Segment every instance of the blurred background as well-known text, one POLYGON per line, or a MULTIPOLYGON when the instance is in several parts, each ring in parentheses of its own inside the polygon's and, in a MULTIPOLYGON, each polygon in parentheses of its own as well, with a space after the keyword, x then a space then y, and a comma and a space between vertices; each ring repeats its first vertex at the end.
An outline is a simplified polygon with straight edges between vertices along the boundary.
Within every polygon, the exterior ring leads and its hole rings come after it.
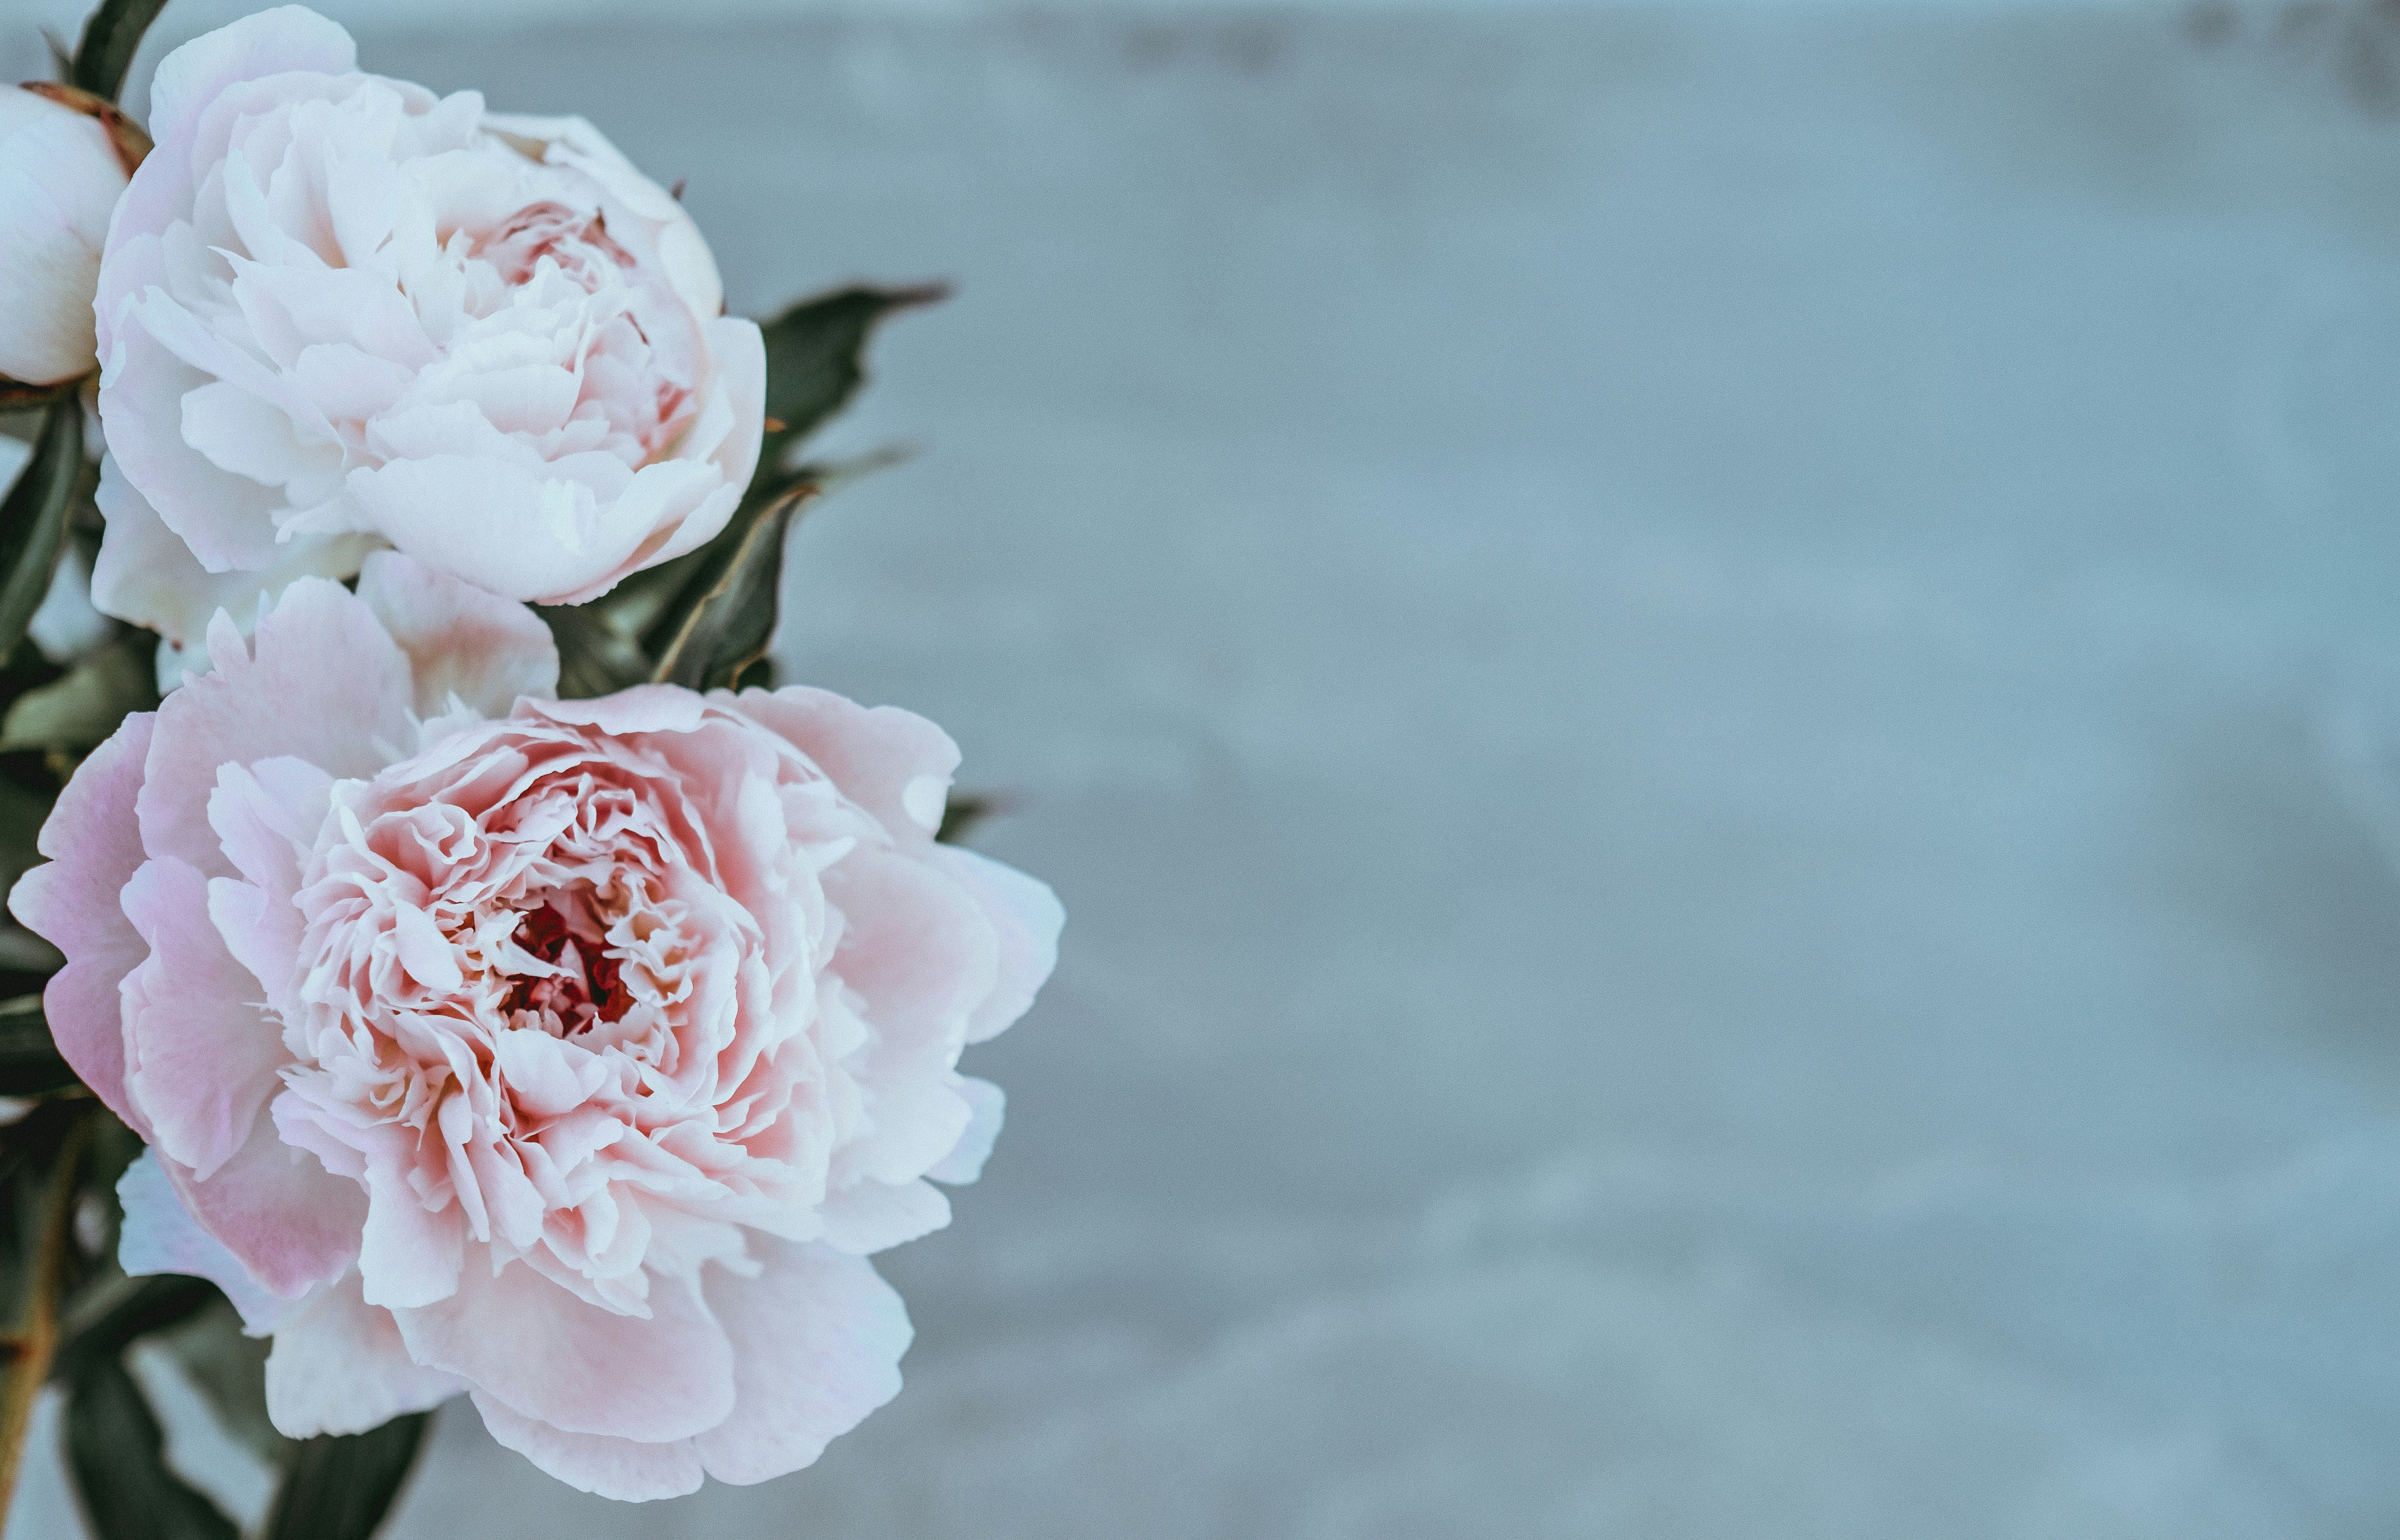
MULTIPOLYGON (((2400 10, 2389 0, 2228 5, 1059 7, 323 0, 375 71, 594 120, 661 183, 682 180, 739 308, 757 315, 846 279, 954 279, 958 297, 882 334, 874 385, 828 446, 922 451, 823 508, 797 536, 780 656, 790 676, 934 716, 1012 811, 976 842, 1055 883, 1070 914, 1059 971, 1033 1015, 967 1064, 1008 1087, 1009 1129, 951 1229, 881 1258, 919 1325, 901 1398, 797 1477, 637 1509, 579 1497, 490 1442, 463 1403, 443 1412, 393 1540, 520 1537, 1807 1537, 2390 1536, 2400 1519, 2400 10)), ((81 0, 8 0, 11 79, 43 73, 28 19, 72 36, 81 0)), ((37 1470, 8 1540, 75 1533, 61 1478, 37 1470)), ((135 77, 169 46, 249 7, 174 0, 135 77)), ((264 1479, 196 1441, 176 1458, 225 1491, 264 1479)))

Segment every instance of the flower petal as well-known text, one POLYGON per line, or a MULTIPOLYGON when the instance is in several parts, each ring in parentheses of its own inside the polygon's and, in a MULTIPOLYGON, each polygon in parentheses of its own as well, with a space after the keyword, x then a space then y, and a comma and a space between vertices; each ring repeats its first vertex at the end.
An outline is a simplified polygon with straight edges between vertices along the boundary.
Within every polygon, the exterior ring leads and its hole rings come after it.
POLYGON ((720 1268, 710 1270, 705 1292, 735 1347, 736 1397, 732 1414, 695 1440, 709 1475, 735 1485, 767 1480, 813 1464, 832 1438, 845 1433, 896 1395, 902 1383, 898 1365, 914 1334, 900 1298, 866 1261, 823 1247, 761 1238, 753 1247, 763 1267, 755 1277, 720 1268))
POLYGON ((269 1416, 279 1432, 293 1438, 361 1433, 405 1413, 430 1409, 466 1387, 457 1377, 418 1365, 409 1357, 390 1312, 365 1303, 355 1272, 320 1289, 292 1310, 277 1328, 265 1372, 269 1416))
POLYGON ((149 954, 147 946, 123 911, 118 895, 145 859, 133 810, 156 721, 154 713, 129 715, 115 733, 78 766, 37 837, 37 851, 52 860, 20 877, 8 897, 9 911, 28 927, 58 946, 68 961, 44 988, 44 1010, 59 1050, 85 1084, 139 1134, 150 1131, 125 1088, 125 1038, 119 984, 149 954))
POLYGON ((153 1145, 204 1181, 240 1148, 280 1083, 277 1070, 291 1059, 277 1024, 255 1003, 256 980, 230 953, 210 918, 208 879, 187 864, 170 857, 146 862, 122 890, 123 910, 150 948, 150 955, 122 983, 128 1094, 148 1122, 153 1145))
POLYGON ((207 817, 220 766, 289 755, 305 759, 336 778, 370 776, 416 743, 408 661, 365 604, 336 584, 310 578, 293 584, 261 624, 252 647, 244 649, 229 618, 211 629, 213 673, 177 690, 162 703, 137 805, 144 845, 155 853, 174 855, 211 875, 234 875, 207 817))
POLYGON ((348 1271, 355 1260, 368 1205, 357 1182, 330 1174, 316 1158, 286 1143, 278 1134, 271 1105, 254 1123, 245 1142, 207 1181, 198 1180, 179 1164, 165 1159, 161 1165, 190 1215, 226 1247, 259 1283, 283 1298, 296 1298, 348 1271))
POLYGON ((240 1315, 247 1335, 266 1335, 291 1313, 293 1302, 261 1287, 227 1248, 190 1216, 155 1152, 146 1150, 128 1168, 116 1186, 124 1217, 118 1247, 118 1264, 130 1276, 172 1274, 205 1278, 218 1286, 240 1315))
POLYGON ((1000 942, 998 976, 993 989, 975 1011, 967 1028, 966 1042, 975 1044, 995 1036, 1023 1015, 1055 968, 1065 911, 1048 884, 962 847, 940 846, 934 852, 934 860, 975 895, 997 931, 1000 942))
POLYGON ((661 1443, 643 1443, 621 1438, 566 1431, 525 1416, 484 1392, 475 1391, 470 1397, 494 1440, 523 1454, 550 1476, 576 1489, 615 1501, 642 1502, 685 1495, 698 1490, 703 1479, 702 1462, 690 1438, 661 1443))
POLYGON ((649 1291, 649 1317, 616 1315, 584 1301, 516 1261, 494 1274, 471 1254, 455 1294, 437 1303, 395 1312, 404 1340, 416 1361, 457 1373, 486 1396, 525 1415, 559 1429, 661 1444, 689 1437, 721 1422, 733 1405, 733 1361, 725 1333, 688 1284, 656 1279, 649 1291))
POLYGON ((380 552, 367 557, 361 569, 358 593, 409 658, 414 671, 416 710, 428 719, 446 713, 452 696, 488 717, 505 716, 520 696, 545 698, 555 694, 560 657, 549 628, 528 608, 395 552, 380 552))

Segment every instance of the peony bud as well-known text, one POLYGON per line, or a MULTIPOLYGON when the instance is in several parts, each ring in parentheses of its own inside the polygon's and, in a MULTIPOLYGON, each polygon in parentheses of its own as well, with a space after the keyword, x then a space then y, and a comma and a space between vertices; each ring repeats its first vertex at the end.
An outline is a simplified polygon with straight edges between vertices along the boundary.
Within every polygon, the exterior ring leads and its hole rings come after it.
POLYGON ((89 372, 96 366, 93 301, 102 252, 113 211, 147 143, 113 105, 73 88, 40 84, 0 88, 0 375, 23 384, 47 385, 89 372))

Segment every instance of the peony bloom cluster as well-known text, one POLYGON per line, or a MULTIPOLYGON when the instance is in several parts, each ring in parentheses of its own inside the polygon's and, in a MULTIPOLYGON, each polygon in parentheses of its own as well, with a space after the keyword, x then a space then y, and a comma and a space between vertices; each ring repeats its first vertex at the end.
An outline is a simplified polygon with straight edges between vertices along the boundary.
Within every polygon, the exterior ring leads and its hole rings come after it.
MULTIPOLYGON (((1049 975, 1063 916, 1046 886, 939 839, 959 751, 931 722, 805 688, 702 690, 623 681, 756 677, 784 523, 813 481, 758 470, 770 381, 760 328, 725 314, 715 262, 681 208, 580 119, 525 119, 361 72, 342 29, 293 7, 256 14, 174 50, 157 70, 149 143, 102 96, 61 87, 0 94, 0 361, 44 417, 0 529, 0 655, 27 634, 74 669, 8 704, 10 743, 73 766, 7 909, 65 958, 42 995, 58 1087, 69 1070, 148 1146, 120 1184, 124 1270, 211 1278, 271 1345, 265 1387, 275 1425, 292 1437, 360 1432, 464 1393, 496 1438, 583 1490, 639 1500, 791 1472, 896 1392, 910 1324, 866 1259, 948 1222, 944 1185, 975 1180, 1002 1121, 1002 1093, 958 1071, 961 1051, 1015 1022, 1049 975), (161 702, 143 678, 150 635, 32 597, 78 578, 88 498, 106 521, 89 591, 99 611, 157 633, 161 702), (638 626, 528 607, 594 602, 632 573, 695 552, 691 562, 620 597, 654 606, 638 626), (90 486, 79 393, 94 370, 106 458, 90 486), (566 700, 552 628, 596 643, 566 700)), ((907 294, 853 290, 793 308, 854 384, 865 320, 907 294)), ((803 381, 776 398, 795 437, 846 391, 803 381)), ((112 92, 139 31, 96 64, 92 28, 75 70, 112 92)), ((103 1118, 88 1101, 51 1107, 86 1134, 103 1118)))
POLYGON ((623 1499, 784 1474, 895 1393, 907 1318, 865 1258, 948 1221, 939 1182, 973 1181, 998 1129, 1000 1092, 954 1070, 960 1051, 1019 1016, 1050 970, 1061 914, 1044 886, 934 839, 957 751, 930 722, 806 688, 707 693, 651 686, 585 702, 548 699, 557 655, 523 608, 387 552, 368 558, 356 595, 321 579, 292 584, 247 645, 225 616, 209 640, 216 668, 127 724, 76 772, 10 906, 69 958, 46 1001, 61 1047, 89 1084, 152 1146, 126 1185, 129 1265, 213 1275, 272 1343, 269 1410, 286 1434, 356 1431, 465 1390, 496 1437, 568 1483, 623 1499))
POLYGON ((631 573, 692 550, 724 526, 752 475, 761 447, 765 358, 757 324, 724 315, 720 279, 708 249, 682 208, 582 120, 494 115, 474 91, 446 96, 359 71, 348 34, 304 8, 286 7, 254 14, 173 51, 151 89, 153 151, 132 178, 110 226, 94 303, 109 459, 100 498, 109 525, 93 587, 101 608, 159 632, 195 672, 210 619, 220 606, 247 621, 259 596, 300 576, 348 577, 370 550, 393 548, 492 593, 533 603, 582 603, 631 573))

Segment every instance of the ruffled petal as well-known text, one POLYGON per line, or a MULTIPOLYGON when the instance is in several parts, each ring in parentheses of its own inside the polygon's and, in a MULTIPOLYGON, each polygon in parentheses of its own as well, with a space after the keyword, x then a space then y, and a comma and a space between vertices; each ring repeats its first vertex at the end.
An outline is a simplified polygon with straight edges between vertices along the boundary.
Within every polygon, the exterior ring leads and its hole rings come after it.
POLYGON ((966 1185, 977 1181, 994 1146, 1004 1119, 1005 1097, 1001 1086, 973 1077, 958 1076, 951 1087, 968 1106, 971 1120, 953 1150, 925 1174, 930 1179, 951 1185, 966 1185))
POLYGON ((368 556, 361 569, 358 594, 376 615, 413 664, 416 714, 429 719, 447 713, 453 697, 485 716, 505 716, 519 696, 554 696, 559 670, 558 649, 548 627, 526 607, 392 552, 368 556))
POLYGON ((732 1353, 723 1330, 689 1286, 673 1280, 653 1280, 648 1318, 612 1314, 544 1279, 527 1264, 511 1262, 494 1276, 479 1254, 470 1256, 455 1294, 439 1303, 394 1312, 414 1359, 460 1375, 484 1394, 527 1417, 562 1430, 661 1444, 689 1437, 721 1422, 734 1404, 732 1353))
POLYGON ((252 1000, 258 992, 254 978, 232 957, 209 916, 208 881, 196 868, 170 857, 147 862, 123 889, 123 910, 150 948, 150 955, 122 984, 128 1095, 143 1114, 159 1151, 204 1181, 239 1149, 280 1084, 278 1070, 291 1059, 277 1026, 252 1000))
POLYGON ((259 1284, 290 1300, 339 1277, 354 1264, 368 1205, 357 1182, 330 1174, 318 1159, 286 1143, 278 1134, 270 1105, 255 1121, 244 1144, 205 1182, 170 1159, 160 1163, 189 1214, 225 1246, 259 1284))
POLYGON ((716 1268, 709 1273, 706 1293, 735 1347, 736 1397, 732 1415, 695 1439, 709 1475, 734 1485, 767 1480, 813 1464, 828 1442, 893 1398, 902 1384, 898 1366, 914 1335, 901 1299, 865 1261, 822 1247, 763 1239, 753 1247, 762 1269, 753 1277, 716 1268))
POLYGON ((125 1088, 125 1038, 119 986, 150 950, 123 911, 118 895, 145 859, 133 810, 155 726, 155 714, 129 715, 113 735, 78 766, 37 837, 37 850, 51 860, 20 877, 9 896, 9 911, 33 931, 58 946, 68 961, 44 988, 44 1010, 60 1052, 88 1087, 140 1134, 150 1130, 125 1088))
POLYGON ((145 1151, 128 1169, 116 1186, 123 1214, 118 1250, 118 1265, 130 1276, 170 1274, 202 1277, 218 1286, 241 1316, 247 1335, 266 1336, 292 1312, 293 1302, 260 1286, 229 1250, 189 1215, 155 1152, 145 1151))
POLYGON ((775 690, 745 690, 737 699, 723 691, 712 697, 780 735, 805 752, 850 798, 874 815, 906 849, 929 846, 941 820, 941 799, 961 757, 955 743, 936 724, 898 707, 865 707, 830 691, 795 685, 775 690))
POLYGON ((137 805, 144 845, 156 854, 172 854, 213 877, 234 875, 207 817, 220 766, 288 755, 308 761, 335 778, 369 776, 416 745, 409 663, 365 604, 335 583, 311 579, 293 584, 264 620, 252 646, 245 649, 229 619, 211 626, 212 673, 174 692, 162 703, 137 805))
POLYGON ((661 1443, 643 1443, 625 1438, 566 1431, 520 1413, 495 1397, 478 1390, 470 1397, 495 1441, 522 1454, 550 1476, 576 1489, 615 1501, 640 1502, 687 1495, 702 1485, 702 1461, 690 1438, 661 1443))
POLYGON ((356 70, 356 46, 346 30, 302 6, 282 6, 250 14, 177 48, 159 62, 151 89, 150 136, 162 145, 184 143, 193 138, 201 114, 232 84, 296 71, 342 75, 356 70))
POLYGON ((278 1430, 289 1438, 361 1433, 403 1414, 430 1409, 467 1387, 457 1378, 411 1360, 390 1313, 364 1302, 356 1273, 320 1288, 295 1307, 278 1327, 265 1373, 269 1417, 278 1430))
POLYGON ((1048 885, 1011 867, 960 847, 939 846, 933 859, 977 898, 999 935, 999 968, 994 988, 975 1009, 968 1024, 966 1041, 971 1043, 987 1041, 1016 1022, 1029 1008, 1056 966, 1058 942, 1065 918, 1062 905, 1048 885))
POLYGON ((245 632, 255 623, 262 600, 270 600, 302 577, 344 578, 355 571, 373 542, 361 537, 300 538, 288 543, 276 564, 258 571, 208 572, 134 486, 112 455, 104 459, 97 501, 106 522, 91 580, 91 602, 100 611, 158 632, 162 639, 161 688, 169 689, 210 669, 205 636, 212 616, 227 611, 245 632))

